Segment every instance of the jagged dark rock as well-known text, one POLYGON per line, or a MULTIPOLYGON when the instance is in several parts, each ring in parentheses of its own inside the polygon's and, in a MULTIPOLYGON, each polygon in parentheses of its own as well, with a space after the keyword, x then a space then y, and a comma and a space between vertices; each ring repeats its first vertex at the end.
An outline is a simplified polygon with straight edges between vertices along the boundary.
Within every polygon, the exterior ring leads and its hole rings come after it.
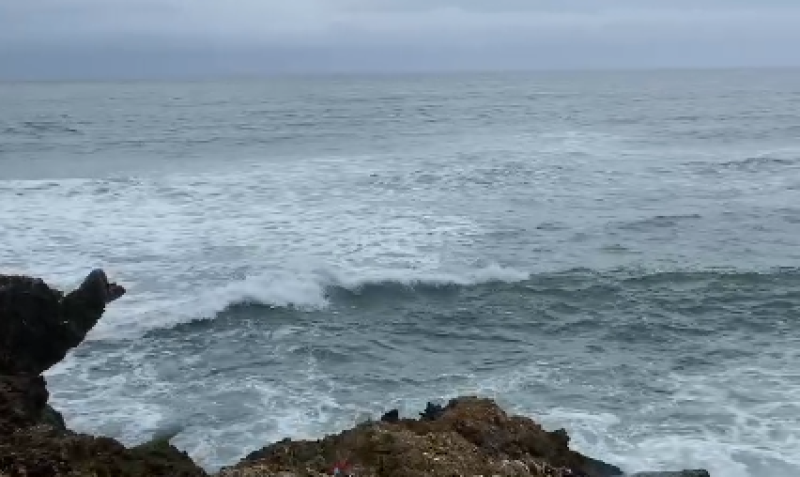
MULTIPOLYGON (((616 477, 621 476, 625 473, 618 467, 584 455, 585 461, 582 467, 585 472, 575 474, 576 477, 582 477, 582 475, 590 475, 596 477, 616 477)), ((562 428, 550 432, 551 436, 563 446, 568 447, 571 439, 566 430, 562 428)))
POLYGON ((399 412, 397 409, 393 409, 384 414, 380 419, 381 422, 390 423, 395 423, 399 422, 400 418, 399 417, 399 412))
POLYGON ((63 431, 67 431, 67 426, 62 414, 54 409, 53 407, 47 404, 40 415, 39 420, 40 423, 47 425, 55 429, 63 431))
POLYGON ((40 279, 21 276, 0 276, 0 374, 11 375, 23 373, 38 375, 64 359, 69 350, 79 345, 101 317, 107 304, 124 295, 125 289, 117 284, 109 283, 103 270, 94 270, 86 278, 79 288, 66 295, 59 291, 51 288, 40 279))
POLYGON ((426 421, 434 421, 443 415, 444 409, 441 405, 433 404, 435 403, 428 402, 424 411, 420 415, 421 420, 426 421))
POLYGON ((590 457, 585 457, 586 461, 584 467, 590 475, 601 477, 618 477, 624 475, 624 472, 618 467, 590 457))

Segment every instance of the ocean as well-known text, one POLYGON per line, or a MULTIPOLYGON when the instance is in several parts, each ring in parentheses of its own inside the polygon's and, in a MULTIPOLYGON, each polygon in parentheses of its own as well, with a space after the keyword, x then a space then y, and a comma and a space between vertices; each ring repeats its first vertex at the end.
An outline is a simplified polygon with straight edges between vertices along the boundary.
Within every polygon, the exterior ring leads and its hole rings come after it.
POLYGON ((72 428, 137 444, 166 429, 180 429, 173 442, 212 471, 282 437, 306 438, 336 432, 395 407, 410 417, 431 402, 469 393, 496 398, 507 410, 534 418, 550 429, 567 428, 576 449, 633 471, 703 467, 720 477, 796 477, 800 470, 800 71, 782 70, 476 74, 292 78, 235 81, 0 84, 0 263, 3 271, 34 274, 59 287, 74 287, 97 266, 129 289, 67 360, 46 373, 53 403, 72 428))

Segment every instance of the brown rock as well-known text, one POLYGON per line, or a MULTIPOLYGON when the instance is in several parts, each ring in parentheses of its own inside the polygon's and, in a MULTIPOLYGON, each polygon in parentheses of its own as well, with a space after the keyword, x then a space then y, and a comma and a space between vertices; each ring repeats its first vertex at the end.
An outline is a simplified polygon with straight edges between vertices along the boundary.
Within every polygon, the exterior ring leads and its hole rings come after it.
POLYGON ((113 439, 83 435, 59 431, 47 426, 38 426, 19 430, 13 434, 0 436, 0 474, 12 477, 71 477, 75 476, 110 477, 201 477, 208 475, 196 466, 187 455, 170 446, 165 446, 158 448, 137 448, 127 449, 121 444, 113 439))
POLYGON ((219 477, 271 477, 280 472, 292 472, 297 476, 328 474, 333 463, 344 459, 351 464, 355 475, 382 477, 448 477, 456 475, 496 475, 528 477, 600 476, 585 466, 586 458, 568 448, 568 439, 563 431, 547 432, 530 419, 508 415, 492 400, 468 397, 451 401, 434 421, 423 415, 421 420, 400 420, 395 423, 369 422, 348 431, 316 441, 282 441, 253 453, 234 467, 223 469, 219 477))

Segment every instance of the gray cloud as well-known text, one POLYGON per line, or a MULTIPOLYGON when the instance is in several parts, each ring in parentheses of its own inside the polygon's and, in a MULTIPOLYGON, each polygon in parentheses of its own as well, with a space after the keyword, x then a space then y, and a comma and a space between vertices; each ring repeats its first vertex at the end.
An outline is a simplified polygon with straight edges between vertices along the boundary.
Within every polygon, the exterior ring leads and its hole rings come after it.
POLYGON ((72 69, 80 70, 79 64, 103 61, 109 71, 119 71, 119 65, 137 61, 144 75, 150 67, 157 74, 168 57, 172 65, 191 62, 210 71, 241 68, 256 61, 260 70, 361 69, 463 67, 589 67, 616 66, 762 64, 800 64, 795 46, 800 40, 800 2, 793 0, 559 0, 190 0, 39 0, 24 2, 8 1, 0 3, 0 77, 34 67, 47 71, 47 62, 71 61, 72 69))

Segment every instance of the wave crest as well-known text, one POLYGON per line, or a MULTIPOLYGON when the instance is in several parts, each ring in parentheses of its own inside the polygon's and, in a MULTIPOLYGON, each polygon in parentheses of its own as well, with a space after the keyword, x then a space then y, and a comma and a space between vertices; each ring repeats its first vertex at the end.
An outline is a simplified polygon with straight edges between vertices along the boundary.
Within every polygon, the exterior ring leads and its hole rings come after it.
MULTIPOLYGON (((170 329, 178 325, 213 320, 228 311, 250 306, 266 308, 307 311, 322 310, 339 301, 347 302, 353 299, 407 299, 410 295, 443 292, 491 284, 522 284, 527 292, 569 302, 575 299, 577 294, 615 293, 622 288, 638 293, 643 291, 670 287, 683 294, 688 290, 703 289, 708 296, 725 296, 732 292, 747 294, 754 287, 772 287, 779 284, 782 289, 797 290, 800 285, 800 269, 793 267, 772 268, 759 270, 721 269, 688 269, 615 268, 603 270, 580 268, 534 274, 496 265, 453 272, 426 270, 390 269, 381 270, 322 270, 306 272, 275 271, 236 281, 211 291, 196 293, 182 300, 127 310, 111 310, 119 319, 104 320, 94 334, 94 339, 130 339, 152 331, 170 329), (137 320, 129 320, 132 313, 137 320)), ((783 310, 787 307, 779 302, 778 307, 783 310)), ((787 292, 777 298, 782 300, 787 292)))
POLYGON ((517 283, 531 278, 529 273, 497 265, 491 265, 486 267, 458 272, 407 270, 403 269, 366 271, 344 270, 322 270, 305 273, 276 272, 254 276, 227 285, 210 293, 198 302, 195 309, 189 312, 193 318, 209 318, 232 307, 243 305, 258 305, 276 308, 291 308, 307 311, 323 309, 330 305, 331 297, 337 290, 360 295, 376 288, 399 287, 415 290, 473 286, 491 283, 517 283))
POLYGON ((727 169, 733 169, 747 171, 755 171, 763 168, 789 166, 795 165, 798 161, 796 155, 787 156, 778 154, 762 154, 742 159, 725 162, 720 164, 721 167, 727 169))

